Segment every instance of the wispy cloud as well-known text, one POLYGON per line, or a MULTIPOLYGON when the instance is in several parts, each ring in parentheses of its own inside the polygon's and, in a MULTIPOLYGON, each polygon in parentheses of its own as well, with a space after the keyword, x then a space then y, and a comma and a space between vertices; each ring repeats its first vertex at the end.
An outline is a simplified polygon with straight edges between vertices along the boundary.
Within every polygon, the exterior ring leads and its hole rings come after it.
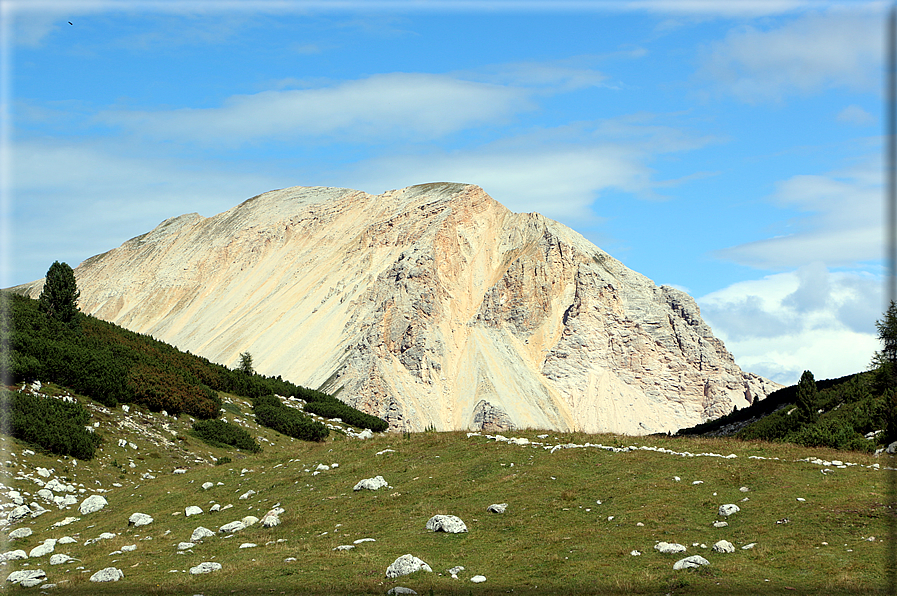
POLYGON ((860 126, 867 126, 876 124, 877 118, 858 105, 852 104, 843 109, 837 114, 836 119, 840 122, 860 126))
POLYGON ((833 8, 823 13, 804 13, 776 29, 764 29, 753 26, 743 26, 731 31, 724 40, 711 44, 704 49, 697 77, 713 81, 718 92, 731 95, 748 103, 772 101, 777 102, 792 94, 810 94, 829 88, 844 88, 867 91, 880 89, 880 74, 883 51, 883 13, 880 8, 854 6, 852 11, 833 8))
POLYGON ((752 242, 717 251, 714 256, 753 267, 770 270, 794 267, 817 260, 829 266, 853 266, 861 262, 879 260, 882 255, 883 229, 881 221, 881 171, 877 156, 854 168, 825 175, 799 175, 779 183, 771 201, 784 208, 798 211, 803 214, 789 222, 789 233, 752 242))
POLYGON ((698 299, 702 314, 735 357, 741 367, 783 383, 795 383, 804 370, 811 370, 819 378, 832 378, 865 370, 875 350, 880 349, 873 324, 882 314, 882 281, 876 276, 859 271, 831 272, 821 262, 813 262, 794 271, 768 276, 758 280, 739 282, 698 299))

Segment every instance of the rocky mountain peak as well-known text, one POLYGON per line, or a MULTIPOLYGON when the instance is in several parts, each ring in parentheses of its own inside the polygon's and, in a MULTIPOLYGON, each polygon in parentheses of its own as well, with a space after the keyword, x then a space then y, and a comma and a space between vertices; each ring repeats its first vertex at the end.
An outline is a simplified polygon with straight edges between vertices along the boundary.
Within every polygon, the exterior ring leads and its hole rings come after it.
MULTIPOLYGON (((526 427, 638 434, 676 430, 745 406, 779 387, 774 383, 741 370, 701 317, 693 298, 671 287, 661 287, 628 268, 572 230, 538 214, 514 214, 475 185, 434 182, 375 195, 349 189, 297 187, 263 193, 209 219, 193 213, 167 220, 150 232, 82 263, 75 271, 81 294, 81 310, 232 366, 241 352, 250 351, 258 371, 335 393, 350 405, 388 420, 394 429, 505 429, 526 427)), ((37 297, 42 281, 19 288, 37 297)))

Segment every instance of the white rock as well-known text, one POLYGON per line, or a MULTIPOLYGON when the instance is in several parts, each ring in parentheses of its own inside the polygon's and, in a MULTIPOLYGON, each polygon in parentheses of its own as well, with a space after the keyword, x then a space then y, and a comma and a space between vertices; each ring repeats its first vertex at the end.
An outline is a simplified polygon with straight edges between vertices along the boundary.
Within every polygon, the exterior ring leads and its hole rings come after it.
POLYGON ((269 528, 274 527, 281 524, 280 516, 271 512, 267 512, 261 520, 262 527, 269 528))
POLYGON ((220 527, 218 531, 221 533, 234 533, 241 530, 245 528, 244 524, 240 521, 234 521, 220 527))
POLYGON ((189 569, 190 573, 196 575, 198 574, 211 573, 211 572, 221 570, 222 567, 220 563, 214 562, 203 562, 198 565, 189 569))
POLYGON ((80 514, 85 515, 90 514, 98 511, 104 508, 108 503, 104 497, 99 495, 91 495, 82 502, 79 508, 80 514))
MULTIPOLYGON (((747 550, 751 549, 755 547, 757 543, 750 543, 741 547, 742 550, 747 550)), ((825 544, 827 543, 822 543, 825 544)))
POLYGON ((41 467, 37 467, 36 470, 37 474, 42 477, 47 478, 51 475, 50 471, 45 468, 41 467))
POLYGON ((173 470, 173 474, 185 474, 187 470, 183 468, 177 468, 173 470))
POLYGON ((220 504, 216 504, 218 503, 214 504, 210 507, 210 512, 217 512, 222 509, 221 508, 220 504))
POLYGON ((201 526, 196 528, 193 532, 191 536, 191 542, 195 543, 201 541, 205 538, 217 535, 213 531, 201 526))
POLYGON ((246 515, 241 521, 244 527, 249 527, 258 523, 259 519, 258 517, 250 515, 246 515))
POLYGON ((733 544, 726 540, 720 540, 713 545, 712 550, 718 553, 731 553, 735 552, 735 548, 733 544))
POLYGON ((29 553, 29 558, 36 558, 44 556, 51 553, 55 550, 56 540, 54 539, 47 539, 41 544, 33 548, 29 553))
POLYGON ((713 522, 713 527, 718 528, 727 527, 728 523, 724 521, 720 521, 718 520, 713 522))
MULTIPOLYGON (((417 595, 417 592, 407 587, 396 586, 387 591, 387 595, 417 595)), ((368 428, 364 430, 369 430, 368 428)))
POLYGON ((340 545, 336 547, 331 550, 338 551, 347 551, 356 548, 355 545, 340 545))
POLYGON ((20 520, 28 516, 32 513, 31 509, 26 505, 23 504, 15 508, 8 514, 7 519, 11 522, 15 522, 20 520))
POLYGON ((94 573, 90 578, 90 581, 95 582, 108 582, 117 581, 125 576, 122 571, 114 567, 108 567, 94 573))
POLYGON ((196 506, 187 506, 185 509, 185 516, 188 517, 194 515, 200 515, 204 512, 200 507, 196 506))
POLYGON ((36 569, 34 570, 25 570, 15 571, 9 574, 6 581, 14 584, 18 584, 24 587, 33 587, 45 582, 47 578, 46 573, 42 570, 36 569))
POLYGON ((151 523, 155 520, 147 514, 137 512, 131 515, 128 520, 129 526, 140 527, 151 523))
POLYGON ((504 513, 507 507, 508 503, 503 503, 499 504, 493 504, 487 507, 487 511, 500 514, 504 513))
POLYGON ((470 582, 471 581, 474 583, 481 583, 486 581, 486 577, 481 575, 476 575, 472 577, 471 578, 470 582))
POLYGON ((727 517, 735 513, 740 511, 740 509, 737 505, 733 504, 725 504, 720 506, 718 512, 720 516, 727 517))
POLYGON ((244 500, 249 498, 257 492, 253 490, 250 490, 239 496, 239 500, 244 500))
POLYGON ((323 464, 319 464, 316 468, 317 471, 328 471, 330 470, 330 466, 323 464))
POLYGON ((57 544, 70 544, 78 542, 73 538, 69 536, 64 536, 57 541, 57 544))
POLYGON ((398 558, 386 569, 386 578, 393 578, 407 575, 422 570, 428 572, 432 572, 431 567, 420 559, 410 554, 405 554, 398 558))
POLYGON ((654 548, 663 554, 675 554, 687 551, 684 545, 676 543, 668 543, 663 541, 656 544, 654 548))
POLYGON ((699 555, 695 555, 681 559, 676 562, 673 567, 674 570, 678 570, 702 566, 703 565, 709 565, 709 561, 699 555))
POLYGON ((426 529, 436 532, 442 531, 448 533, 459 533, 468 532, 467 527, 461 519, 453 515, 435 515, 428 520, 426 524, 426 529))
POLYGON ((180 542, 177 546, 177 550, 182 551, 191 549, 195 546, 195 542, 180 542))
POLYGON ((136 544, 132 545, 126 545, 121 547, 121 551, 124 552, 132 552, 136 550, 136 544))
POLYGON ((202 488, 205 490, 207 490, 213 487, 214 485, 214 483, 210 482, 206 482, 202 484, 202 488))
POLYGON ((640 551, 636 550, 632 550, 630 553, 631 556, 640 556, 642 553, 640 551))
POLYGON ((16 560, 27 559, 28 557, 27 553, 23 550, 19 549, 18 550, 8 551, 4 553, 0 554, 0 562, 16 560))
POLYGON ((364 479, 358 482, 353 489, 354 491, 365 490, 376 490, 389 485, 382 476, 379 475, 372 478, 364 479))
POLYGON ((240 549, 250 548, 254 548, 258 545, 254 543, 244 543, 239 546, 240 549))
POLYGON ((50 565, 55 565, 64 564, 69 562, 75 560, 75 559, 66 554, 57 553, 51 556, 49 562, 50 565))
POLYGON ((9 538, 13 540, 24 538, 31 536, 33 532, 32 532, 31 528, 26 527, 22 527, 14 530, 9 533, 9 538))

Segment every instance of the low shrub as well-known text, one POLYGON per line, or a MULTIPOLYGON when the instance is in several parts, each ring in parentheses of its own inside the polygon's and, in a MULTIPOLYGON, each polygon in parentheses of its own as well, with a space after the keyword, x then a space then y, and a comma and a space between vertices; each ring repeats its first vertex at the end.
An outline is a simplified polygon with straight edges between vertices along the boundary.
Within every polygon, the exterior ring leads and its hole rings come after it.
POLYGON ((314 413, 325 418, 339 418, 346 423, 359 428, 367 428, 376 432, 381 432, 388 429, 388 423, 380 418, 364 413, 348 405, 338 401, 334 397, 334 402, 322 401, 310 402, 305 404, 304 411, 314 413))
POLYGON ((85 429, 91 414, 79 403, 72 403, 48 397, 37 396, 23 393, 4 391, 0 394, 0 428, 12 436, 37 446, 53 454, 68 456, 84 460, 92 459, 101 440, 99 436, 85 429))
POLYGON ((254 453, 261 451, 261 447, 255 438, 246 430, 228 422, 217 419, 195 421, 192 428, 196 436, 212 446, 221 447, 231 446, 254 453))
POLYGON ((321 441, 329 435, 329 429, 321 423, 316 422, 306 415, 295 409, 287 407, 274 395, 264 395, 253 399, 253 406, 256 422, 262 425, 288 436, 303 440, 316 441, 321 441))

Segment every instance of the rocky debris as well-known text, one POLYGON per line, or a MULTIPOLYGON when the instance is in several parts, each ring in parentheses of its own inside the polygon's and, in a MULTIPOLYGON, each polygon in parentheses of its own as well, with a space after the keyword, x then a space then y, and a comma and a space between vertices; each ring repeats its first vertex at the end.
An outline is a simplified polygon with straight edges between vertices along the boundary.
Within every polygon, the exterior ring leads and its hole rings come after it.
POLYGON ((488 512, 503 514, 505 511, 508 505, 507 503, 502 503, 500 504, 493 504, 488 506, 487 509, 488 512))
POLYGON ((32 532, 31 528, 25 527, 21 527, 23 528, 18 528, 10 532, 8 536, 12 540, 20 539, 25 538, 31 536, 33 532, 32 532))
POLYGON ((419 594, 412 589, 406 587, 396 586, 387 591, 387 595, 414 595, 419 594))
POLYGON ((90 514, 102 510, 108 503, 104 497, 100 495, 91 495, 84 500, 79 507, 79 510, 82 515, 90 514))
POLYGON ((124 577, 123 573, 120 569, 113 567, 108 567, 94 573, 90 578, 90 581, 95 582, 115 582, 124 577))
POLYGON ((194 567, 190 568, 189 572, 195 575, 209 573, 216 571, 221 570, 222 567, 220 563, 214 562, 204 562, 194 567))
POLYGON ((192 534, 190 539, 192 543, 201 542, 204 538, 211 537, 215 537, 216 533, 204 527, 200 526, 195 529, 192 534))
POLYGON ((347 551, 356 548, 355 545, 340 545, 336 547, 331 550, 338 551, 347 551))
POLYGON ((458 579, 458 573, 459 573, 465 569, 463 566, 456 566, 446 571, 450 574, 450 575, 452 579, 458 579))
POLYGON ((731 504, 724 504, 719 506, 718 515, 726 517, 731 516, 731 515, 740 511, 739 505, 731 504))
POLYGON ((11 510, 7 517, 10 522, 16 522, 32 514, 32 510, 28 506, 23 504, 11 510))
POLYGON ((466 525, 461 519, 453 515, 435 515, 426 522, 426 529, 436 532, 457 533, 461 533, 468 532, 466 525))
POLYGON ((661 541, 654 546, 655 550, 656 550, 663 554, 676 554, 687 551, 684 545, 676 543, 669 543, 661 541))
POLYGON ((388 486, 388 483, 383 478, 383 477, 378 475, 372 478, 364 479, 358 482, 353 489, 354 491, 367 490, 377 490, 380 488, 388 486))
POLYGON ((32 587, 37 586, 45 582, 47 578, 46 573, 42 570, 37 569, 33 570, 23 570, 15 571, 9 574, 6 581, 13 584, 17 584, 23 587, 32 587))
POLYGON ((694 555, 681 559, 674 564, 673 569, 678 570, 690 568, 695 568, 704 565, 708 565, 710 564, 708 560, 699 555, 694 555))
POLYGON ((432 572, 432 568, 422 560, 410 554, 405 554, 398 558, 386 569, 386 578, 394 578, 410 574, 422 570, 428 572, 432 572))
POLYGON ((199 515, 203 514, 203 510, 197 506, 187 506, 185 509, 185 516, 187 517, 195 515, 199 515))
POLYGON ((131 515, 128 520, 129 526, 138 527, 144 526, 149 524, 154 521, 153 517, 147 514, 137 512, 131 515))
POLYGON ((93 539, 89 539, 85 541, 84 546, 87 546, 101 541, 115 538, 115 534, 109 532, 105 532, 100 534, 97 538, 93 539))
POLYGON ((734 553, 736 549, 732 543, 726 540, 720 540, 713 545, 712 550, 718 553, 734 553))

